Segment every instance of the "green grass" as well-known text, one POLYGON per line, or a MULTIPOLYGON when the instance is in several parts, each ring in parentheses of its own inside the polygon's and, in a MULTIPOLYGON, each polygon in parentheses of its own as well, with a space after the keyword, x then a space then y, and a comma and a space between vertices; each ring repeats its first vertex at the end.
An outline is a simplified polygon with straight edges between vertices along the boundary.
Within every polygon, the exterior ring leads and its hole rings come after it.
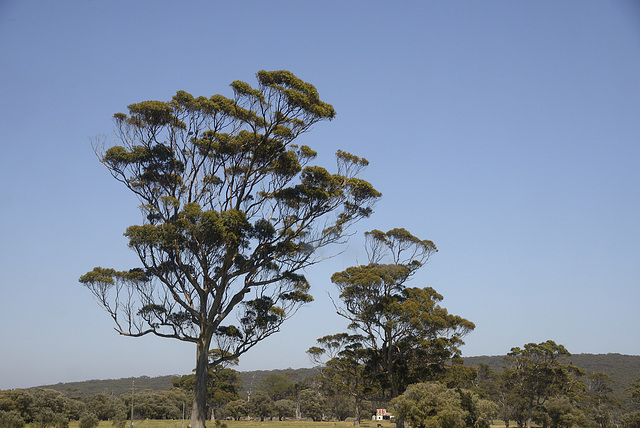
MULTIPOLYGON (((352 422, 320 422, 291 420, 289 421, 224 421, 228 428, 260 428, 264 427, 271 428, 344 428, 353 427, 352 422)), ((182 420, 140 420, 134 422, 134 428, 182 428, 182 420)), ((377 428, 380 422, 367 420, 361 422, 360 427, 365 428, 377 428)), ((102 421, 97 428, 113 428, 112 421, 102 421)), ((395 428, 395 425, 388 422, 381 422, 382 428, 395 428)), ((71 422, 68 428, 78 428, 78 422, 71 422)), ((215 422, 207 422, 207 428, 216 428, 215 422)), ((496 428, 504 427, 504 424, 491 425, 496 428)), ((184 427, 188 427, 189 421, 185 419, 184 427)), ((127 421, 126 428, 131 428, 130 421, 127 421)))

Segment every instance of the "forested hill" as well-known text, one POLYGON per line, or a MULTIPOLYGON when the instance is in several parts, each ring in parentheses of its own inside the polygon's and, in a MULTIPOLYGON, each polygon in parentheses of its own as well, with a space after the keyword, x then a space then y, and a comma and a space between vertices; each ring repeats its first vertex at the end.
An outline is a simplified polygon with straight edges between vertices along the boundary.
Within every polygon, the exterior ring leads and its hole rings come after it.
MULTIPOLYGON (((627 390, 632 382, 640 378, 640 356, 626 355, 614 353, 607 354, 573 354, 568 359, 576 366, 584 370, 587 374, 598 373, 606 373, 614 382, 612 388, 616 397, 625 403, 629 400, 630 394, 627 390)), ((494 372, 499 373, 504 369, 505 363, 504 356, 479 356, 477 357, 464 357, 464 364, 467 366, 476 366, 480 364, 487 364, 494 372)))
MULTIPOLYGON (((82 397, 99 393, 105 393, 112 395, 119 396, 123 394, 131 393, 134 385, 136 391, 141 391, 146 389, 155 390, 168 390, 172 388, 172 380, 177 374, 157 377, 147 377, 147 376, 128 378, 101 380, 91 380, 79 382, 60 383, 51 385, 45 385, 38 388, 52 389, 61 392, 70 397, 82 397)), ((318 373, 316 369, 302 368, 304 369, 280 369, 265 371, 255 371, 239 372, 242 382, 242 390, 248 390, 255 389, 262 379, 273 374, 289 374, 294 382, 306 378, 314 377, 318 373)))
MULTIPOLYGON (((570 356, 569 359, 574 365, 586 371, 587 374, 600 372, 605 373, 609 376, 617 383, 628 385, 640 377, 640 356, 625 355, 614 353, 608 354, 575 354, 570 356)), ((499 373, 504 369, 505 363, 504 356, 479 356, 475 357, 464 357, 464 364, 467 366, 476 366, 480 364, 487 364, 494 372, 499 373)))
MULTIPOLYGON (((635 356, 616 354, 576 354, 569 357, 573 364, 585 370, 587 374, 599 372, 607 374, 615 382, 612 386, 617 396, 621 397, 632 382, 640 378, 640 356, 635 356)), ((114 380, 93 380, 81 382, 61 383, 43 386, 43 388, 54 389, 72 397, 80 397, 100 393, 109 393, 117 396, 131 392, 134 382, 136 391, 147 389, 156 390, 166 390, 171 389, 173 376, 149 377, 144 376, 135 378, 126 378, 114 380)), ((315 369, 286 369, 262 371, 253 371, 239 372, 243 382, 243 391, 255 389, 264 377, 274 374, 288 374, 296 381, 315 376, 319 372, 315 369)), ((479 356, 477 357, 464 357, 464 364, 468 366, 476 366, 481 363, 486 364, 497 373, 501 372, 505 365, 503 356, 479 356)))
POLYGON ((131 393, 134 386, 136 391, 148 389, 153 390, 168 390, 172 388, 172 375, 156 377, 149 377, 145 376, 116 379, 98 380, 92 380, 77 382, 61 383, 41 386, 40 388, 52 389, 61 392, 70 397, 83 397, 100 393, 117 396, 127 393, 131 393))

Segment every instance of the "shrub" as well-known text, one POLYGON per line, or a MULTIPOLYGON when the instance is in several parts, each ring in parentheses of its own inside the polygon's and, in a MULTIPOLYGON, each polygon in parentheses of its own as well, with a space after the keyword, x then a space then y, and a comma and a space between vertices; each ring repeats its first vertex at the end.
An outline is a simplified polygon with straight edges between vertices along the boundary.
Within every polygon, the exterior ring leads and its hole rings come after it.
POLYGON ((98 418, 95 414, 91 413, 87 413, 82 416, 79 422, 79 428, 94 428, 98 427, 99 423, 99 419, 98 418))
POLYGON ((0 428, 20 428, 24 427, 25 423, 19 412, 13 410, 11 411, 0 411, 0 428))

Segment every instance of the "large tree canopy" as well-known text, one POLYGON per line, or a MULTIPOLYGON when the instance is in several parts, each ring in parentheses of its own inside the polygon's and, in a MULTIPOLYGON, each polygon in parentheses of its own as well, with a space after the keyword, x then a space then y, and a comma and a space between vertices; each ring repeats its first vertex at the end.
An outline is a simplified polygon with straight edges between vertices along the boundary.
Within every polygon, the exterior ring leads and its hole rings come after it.
POLYGON ((335 117, 334 107, 321 101, 314 86, 285 71, 257 72, 258 88, 241 81, 232 82, 233 99, 218 95, 198 98, 179 90, 170 102, 149 101, 128 105, 129 114, 115 113, 117 145, 97 150, 101 161, 115 179, 122 183, 139 198, 145 222, 129 227, 125 234, 143 266, 126 271, 97 267, 80 278, 114 320, 118 333, 129 336, 154 335, 197 343, 196 390, 192 426, 204 427, 204 408, 209 348, 220 349, 218 362, 237 357, 279 329, 280 325, 302 304, 311 301, 308 282, 300 271, 321 259, 316 249, 344 240, 346 228, 358 219, 369 216, 380 193, 357 175, 369 163, 363 158, 338 150, 336 173, 309 164, 317 154, 310 148, 293 142, 316 122, 335 117))

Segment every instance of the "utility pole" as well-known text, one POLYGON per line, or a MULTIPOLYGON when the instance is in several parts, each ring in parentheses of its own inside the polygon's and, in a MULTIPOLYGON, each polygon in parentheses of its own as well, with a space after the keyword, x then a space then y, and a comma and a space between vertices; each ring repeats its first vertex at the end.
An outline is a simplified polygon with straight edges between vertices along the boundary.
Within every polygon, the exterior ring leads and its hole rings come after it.
POLYGON ((132 391, 131 410, 131 428, 133 428, 133 422, 134 406, 134 402, 135 386, 135 382, 133 379, 132 384, 132 391))

